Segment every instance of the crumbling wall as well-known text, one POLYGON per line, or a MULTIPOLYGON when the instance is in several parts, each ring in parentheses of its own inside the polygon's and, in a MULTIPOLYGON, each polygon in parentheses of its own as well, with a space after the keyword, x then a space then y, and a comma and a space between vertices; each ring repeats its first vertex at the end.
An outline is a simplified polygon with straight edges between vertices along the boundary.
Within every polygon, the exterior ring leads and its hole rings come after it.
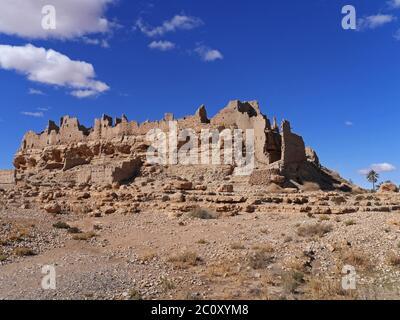
POLYGON ((305 146, 303 138, 291 132, 290 123, 287 121, 283 121, 282 126, 282 161, 284 166, 289 164, 296 163, 301 163, 307 161, 306 155, 305 146))
POLYGON ((117 183, 121 183, 129 180, 135 177, 139 172, 143 162, 138 158, 134 158, 136 159, 132 159, 115 163, 111 163, 85 166, 78 171, 77 178, 77 183, 89 183, 97 185, 103 185, 117 183))

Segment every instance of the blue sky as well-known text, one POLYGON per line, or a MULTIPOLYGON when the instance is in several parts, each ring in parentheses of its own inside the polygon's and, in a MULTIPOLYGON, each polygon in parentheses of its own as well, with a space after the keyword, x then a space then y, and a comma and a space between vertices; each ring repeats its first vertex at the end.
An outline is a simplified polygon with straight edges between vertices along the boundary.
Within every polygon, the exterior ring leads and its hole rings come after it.
POLYGON ((108 0, 89 0, 84 5, 81 1, 3 0, 0 5, 0 75, 1 97, 0 132, 2 138, 0 168, 9 168, 24 133, 30 129, 41 132, 49 119, 57 120, 64 115, 77 116, 84 125, 91 126, 94 119, 104 113, 114 116, 127 115, 129 119, 140 121, 162 119, 164 112, 172 111, 178 117, 193 113, 199 105, 205 104, 211 117, 231 99, 258 100, 266 116, 289 119, 295 132, 299 133, 318 153, 324 165, 366 187, 365 178, 359 171, 375 165, 384 181, 390 179, 399 184, 400 153, 397 140, 399 123, 400 81, 400 1, 318 0, 254 0, 216 1, 160 0, 156 1, 108 0), (41 25, 41 6, 52 3, 56 9, 58 25, 55 30, 42 30, 41 25), (341 7, 349 3, 356 8, 359 30, 343 30, 341 7), (53 56, 57 71, 43 58, 53 56))

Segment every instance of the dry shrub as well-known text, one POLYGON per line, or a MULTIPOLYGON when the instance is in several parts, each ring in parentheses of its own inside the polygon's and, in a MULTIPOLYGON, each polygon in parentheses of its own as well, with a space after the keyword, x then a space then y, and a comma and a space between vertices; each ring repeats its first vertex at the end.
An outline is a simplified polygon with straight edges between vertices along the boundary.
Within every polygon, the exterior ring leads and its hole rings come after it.
POLYGON ((399 267, 400 265, 400 255, 392 251, 393 252, 390 252, 387 258, 388 263, 392 266, 397 267, 399 267))
POLYGON ((203 208, 199 207, 195 207, 193 210, 188 213, 188 216, 191 218, 204 219, 204 220, 211 219, 217 219, 218 217, 218 215, 214 212, 208 209, 203 208))
POLYGON ((176 268, 181 269, 188 269, 188 268, 196 266, 202 263, 202 260, 195 252, 187 251, 180 254, 173 256, 168 259, 169 262, 173 263, 176 268))
POLYGON ((53 227, 57 229, 68 229, 66 230, 70 229, 70 227, 67 223, 59 221, 59 222, 53 224, 53 227))
POLYGON ((14 250, 14 254, 21 257, 26 256, 34 256, 35 254, 33 250, 28 248, 17 248, 14 250))
POLYGON ((324 279, 318 278, 313 278, 308 282, 307 289, 309 295, 311 299, 316 300, 335 300, 352 299, 356 299, 356 292, 353 290, 343 290, 341 283, 341 276, 336 279, 332 279, 328 278, 324 279))
POLYGON ((143 300, 141 293, 136 289, 131 289, 128 294, 128 299, 131 300, 135 300, 140 301, 138 300, 143 300))
POLYGON ((207 240, 203 239, 199 239, 197 242, 197 244, 205 245, 209 243, 207 240))
POLYGON ((157 256, 157 254, 156 253, 152 251, 150 251, 146 252, 141 258, 141 261, 146 262, 148 262, 154 260, 157 256))
POLYGON ((225 278, 233 276, 238 274, 238 263, 239 262, 235 261, 225 260, 227 261, 223 261, 210 265, 207 269, 207 275, 210 277, 220 277, 225 278))
POLYGON ((81 233, 73 234, 75 235, 71 238, 74 240, 82 241, 86 241, 96 236, 96 233, 92 232, 87 232, 85 233, 81 233))
POLYGON ((341 253, 341 258, 342 262, 346 265, 350 265, 356 267, 357 267, 363 270, 368 270, 372 269, 372 265, 370 260, 368 256, 362 252, 358 250, 352 249, 346 249, 348 250, 343 250, 341 253))
POLYGON ((164 292, 165 292, 175 289, 175 283, 171 280, 168 279, 164 277, 162 277, 161 280, 161 287, 162 287, 164 292))
POLYGON ((317 236, 322 237, 326 234, 332 231, 333 228, 331 224, 324 224, 318 223, 316 224, 312 224, 304 225, 300 226, 297 230, 297 234, 302 237, 310 237, 317 236))
POLYGON ((267 267, 273 262, 274 258, 273 251, 274 253, 274 248, 270 245, 259 245, 253 247, 253 251, 248 253, 247 257, 248 265, 253 269, 262 269, 267 267))
POLYGON ((234 243, 231 245, 231 249, 236 250, 241 250, 245 249, 245 246, 243 244, 239 243, 234 243))
POLYGON ((356 225, 356 222, 355 221, 350 219, 351 220, 347 220, 344 222, 345 226, 351 226, 356 225))
POLYGON ((319 221, 321 222, 325 221, 329 221, 330 219, 330 217, 326 215, 322 215, 319 217, 319 221))
POLYGON ((292 271, 285 272, 282 276, 282 286, 285 292, 288 293, 292 294, 296 293, 297 290, 299 286, 305 282, 304 277, 304 273, 294 270, 290 270, 292 271))

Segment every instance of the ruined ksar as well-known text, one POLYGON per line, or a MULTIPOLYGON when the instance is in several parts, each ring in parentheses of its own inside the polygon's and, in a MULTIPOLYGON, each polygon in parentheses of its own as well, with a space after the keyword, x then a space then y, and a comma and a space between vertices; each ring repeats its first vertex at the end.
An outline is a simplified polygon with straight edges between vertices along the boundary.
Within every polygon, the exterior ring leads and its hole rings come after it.
MULTIPOLYGON (((275 118, 272 123, 261 111, 257 101, 244 102, 232 101, 214 117, 209 120, 205 107, 201 106, 194 115, 175 120, 172 114, 166 114, 163 121, 138 123, 134 121, 131 122, 124 116, 115 120, 105 115, 100 119, 96 119, 93 128, 87 128, 79 123, 79 119, 66 116, 61 118, 59 126, 51 120, 44 132, 38 134, 31 131, 25 134, 21 146, 14 159, 15 170, 0 172, 0 185, 7 186, 23 183, 35 185, 57 185, 64 186, 81 184, 100 185, 117 183, 126 184, 138 177, 145 175, 151 165, 146 162, 146 153, 150 145, 145 136, 151 130, 156 128, 166 132, 170 129, 167 123, 174 120, 180 128, 190 128, 198 132, 203 129, 223 130, 228 129, 254 130, 254 149, 255 169, 249 176, 241 178, 241 182, 253 186, 267 186, 274 185, 284 188, 302 189, 305 183, 312 183, 318 188, 324 190, 332 190, 351 191, 352 185, 320 164, 317 154, 310 148, 305 146, 303 138, 291 131, 290 123, 284 119, 279 127, 275 118)), ((205 172, 212 171, 233 173, 236 163, 227 166, 223 165, 217 167, 200 165, 191 167, 191 171, 205 172)), ((157 170, 165 171, 169 169, 158 166, 157 170)))

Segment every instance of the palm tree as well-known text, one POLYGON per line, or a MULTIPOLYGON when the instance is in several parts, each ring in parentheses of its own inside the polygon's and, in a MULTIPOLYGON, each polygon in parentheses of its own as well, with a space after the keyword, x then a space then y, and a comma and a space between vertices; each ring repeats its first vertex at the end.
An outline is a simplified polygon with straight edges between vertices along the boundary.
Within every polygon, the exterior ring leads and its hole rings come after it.
POLYGON ((367 179, 369 182, 373 184, 373 189, 375 192, 375 182, 376 184, 379 178, 379 174, 376 171, 372 170, 367 174, 367 179))

